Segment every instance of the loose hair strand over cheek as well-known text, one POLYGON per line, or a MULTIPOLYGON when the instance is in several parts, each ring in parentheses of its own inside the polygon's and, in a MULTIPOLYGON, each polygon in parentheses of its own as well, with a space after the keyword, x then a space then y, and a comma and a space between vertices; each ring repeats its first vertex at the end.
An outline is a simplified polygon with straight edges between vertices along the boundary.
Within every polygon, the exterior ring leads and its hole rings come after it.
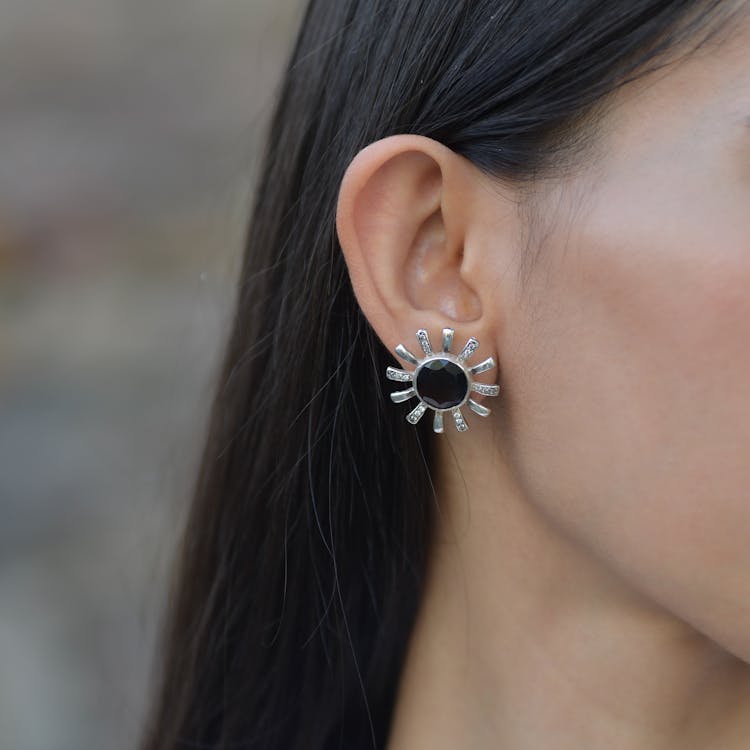
POLYGON ((571 168, 592 152, 591 118, 618 87, 668 58, 666 54, 726 27, 726 3, 643 0, 606 4, 593 0, 418 0, 310 0, 276 99, 252 208, 236 303, 191 506, 180 547, 163 632, 154 700, 141 744, 142 750, 175 750, 179 748, 319 750, 386 747, 401 668, 423 585, 435 504, 430 468, 433 435, 429 423, 406 428, 402 414, 387 407, 380 375, 393 360, 357 306, 336 236, 335 207, 340 182, 351 159, 368 143, 403 131, 437 139, 493 177, 530 188, 543 177, 571 168))

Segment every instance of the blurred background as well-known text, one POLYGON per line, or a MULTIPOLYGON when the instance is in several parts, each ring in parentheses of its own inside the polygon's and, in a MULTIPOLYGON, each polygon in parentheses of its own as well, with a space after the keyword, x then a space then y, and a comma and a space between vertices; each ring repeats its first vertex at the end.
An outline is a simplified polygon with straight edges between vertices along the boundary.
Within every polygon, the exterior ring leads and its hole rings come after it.
POLYGON ((136 747, 147 699, 157 624, 164 601, 164 584, 200 446, 218 353, 226 332, 259 147, 278 81, 302 12, 303 0, 2 0, 0 14, 0 750, 117 750, 136 747))

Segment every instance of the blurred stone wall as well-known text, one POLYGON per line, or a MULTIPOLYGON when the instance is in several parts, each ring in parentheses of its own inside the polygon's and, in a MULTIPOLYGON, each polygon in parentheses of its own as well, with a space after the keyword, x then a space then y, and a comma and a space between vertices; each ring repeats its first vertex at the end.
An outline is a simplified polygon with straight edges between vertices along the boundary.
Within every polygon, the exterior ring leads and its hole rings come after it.
POLYGON ((258 149, 276 85, 302 12, 299 0, 6 0, 0 8, 0 555, 0 750, 122 750, 136 746, 146 700, 156 624, 164 602, 164 577, 173 549, 200 443, 217 355, 225 336, 258 149))

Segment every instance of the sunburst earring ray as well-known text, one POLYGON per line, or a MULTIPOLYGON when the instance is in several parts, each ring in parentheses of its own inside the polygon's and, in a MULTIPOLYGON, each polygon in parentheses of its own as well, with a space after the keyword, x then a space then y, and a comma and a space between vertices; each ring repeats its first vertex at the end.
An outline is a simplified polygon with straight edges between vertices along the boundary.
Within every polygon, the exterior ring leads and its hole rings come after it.
POLYGON ((480 346, 476 338, 470 337, 458 355, 451 354, 454 334, 454 329, 445 327, 442 331, 442 351, 434 352, 426 329, 417 330, 416 336, 424 356, 420 359, 401 343, 394 350, 401 359, 416 367, 414 372, 390 366, 386 371, 386 378, 410 386, 390 394, 393 403, 401 403, 415 397, 420 401, 405 417, 410 424, 417 424, 428 408, 434 410, 433 429, 436 433, 444 433, 444 415, 449 412, 458 431, 463 432, 469 429, 460 407, 466 405, 477 414, 486 418, 492 410, 471 398, 472 393, 488 396, 498 396, 499 385, 474 382, 473 376, 495 367, 495 362, 492 356, 473 366, 468 366, 466 362, 480 346))

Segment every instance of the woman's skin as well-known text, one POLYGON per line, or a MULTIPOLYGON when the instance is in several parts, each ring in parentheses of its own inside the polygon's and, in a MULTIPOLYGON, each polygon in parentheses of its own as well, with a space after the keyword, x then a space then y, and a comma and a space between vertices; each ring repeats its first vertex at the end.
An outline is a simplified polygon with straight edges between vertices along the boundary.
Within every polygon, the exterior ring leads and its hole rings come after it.
MULTIPOLYGON (((597 150, 571 176, 539 185, 536 229, 529 234, 518 188, 487 178, 467 160, 427 137, 400 134, 371 144, 354 158, 342 182, 336 224, 358 301, 378 335, 391 352, 399 342, 418 352, 415 330, 425 326, 436 343, 444 326, 455 327, 457 348, 472 334, 482 344, 469 365, 493 354, 499 366, 476 379, 501 384, 500 397, 482 400, 494 410, 486 419, 467 410, 468 432, 437 434, 435 482, 439 511, 426 588, 401 679, 389 750, 731 750, 750 747, 750 26, 743 22, 730 39, 621 89, 603 127, 597 150), (540 256, 524 278, 521 261, 537 250, 540 256)), ((391 406, 407 413, 413 403, 391 406)))

